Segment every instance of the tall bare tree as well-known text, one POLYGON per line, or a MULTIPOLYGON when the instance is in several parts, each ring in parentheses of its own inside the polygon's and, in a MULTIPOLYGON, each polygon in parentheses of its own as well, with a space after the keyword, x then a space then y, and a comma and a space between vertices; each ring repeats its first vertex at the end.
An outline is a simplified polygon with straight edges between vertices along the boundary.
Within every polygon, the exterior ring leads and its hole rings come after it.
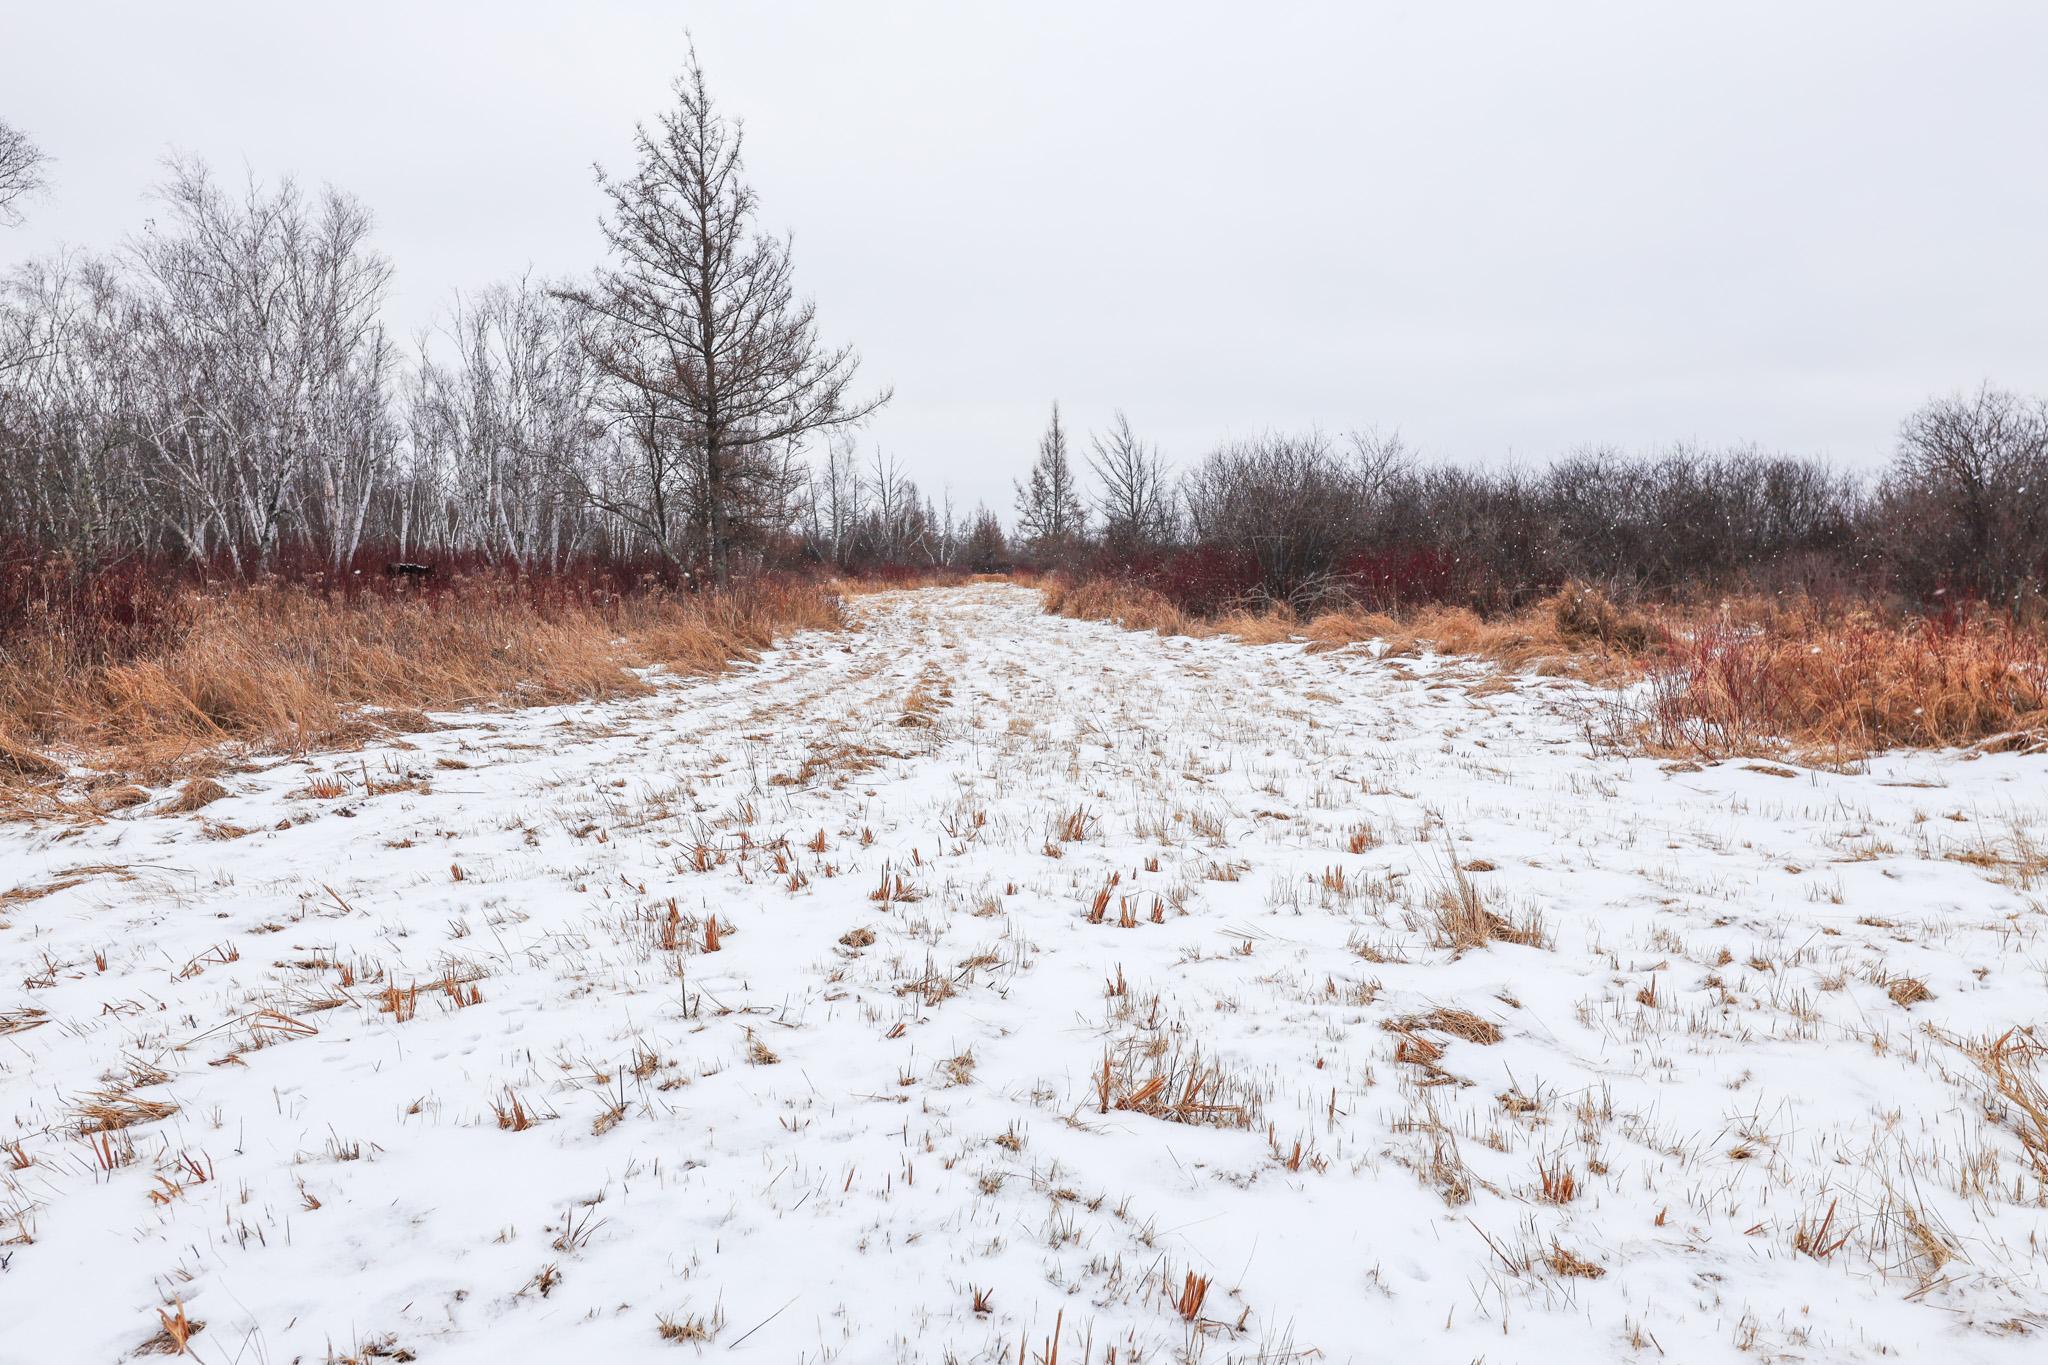
POLYGON ((1099 484, 1095 505, 1101 518, 1103 542, 1112 553, 1126 555, 1148 549, 1165 538, 1171 528, 1173 497, 1162 460, 1156 449, 1138 439, 1124 413, 1118 410, 1109 433, 1093 436, 1090 463, 1099 484))
POLYGON ((1084 533, 1087 515, 1068 456, 1068 441, 1057 402, 1025 482, 1015 485, 1019 532, 1039 553, 1056 555, 1069 551, 1084 533))
POLYGON ((736 528, 755 507, 787 505, 791 451, 809 436, 858 423, 888 399, 888 392, 863 398, 852 393, 858 362, 851 347, 827 348, 818 339, 813 305, 794 294, 789 243, 756 227, 757 197, 743 177, 741 128, 716 110, 693 49, 686 72, 674 83, 675 108, 636 130, 637 167, 624 179, 598 173, 612 210, 602 226, 613 257, 589 286, 565 293, 588 315, 592 356, 616 393, 614 409, 648 443, 674 453, 648 457, 646 473, 611 509, 640 527, 673 559, 681 552, 671 512, 677 501, 695 502, 695 522, 716 581, 728 580, 736 528))
POLYGON ((822 465, 809 476, 806 515, 806 530, 811 550, 821 559, 839 568, 847 567, 849 547, 866 507, 865 487, 858 468, 856 448, 851 436, 839 435, 828 443, 822 465))
POLYGON ((132 309, 114 263, 87 255, 68 254, 18 268, 0 295, 0 544, 14 539, 59 549, 83 563, 137 548, 159 549, 162 516, 139 476, 133 443, 127 439, 133 387, 132 309))
MULTIPOLYGON (((18 226, 22 219, 19 203, 44 188, 47 157, 23 132, 0 119, 0 225, 18 226)), ((37 342, 29 317, 0 302, 0 376, 32 359, 37 354, 37 342)))
POLYGON ((25 133, 0 119, 0 225, 17 226, 21 220, 20 203, 45 187, 48 156, 25 133))

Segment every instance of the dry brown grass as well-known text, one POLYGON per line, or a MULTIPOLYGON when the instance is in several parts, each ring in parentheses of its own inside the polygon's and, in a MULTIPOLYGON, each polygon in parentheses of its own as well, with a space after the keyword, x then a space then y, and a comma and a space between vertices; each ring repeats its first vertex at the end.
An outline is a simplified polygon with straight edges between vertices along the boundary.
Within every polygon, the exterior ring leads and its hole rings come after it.
POLYGON ((1185 1272, 1178 1292, 1173 1291, 1170 1275, 1162 1271, 1161 1278, 1162 1286, 1167 1289, 1175 1311, 1182 1320, 1189 1323, 1199 1322, 1211 1283, 1210 1277, 1199 1275, 1190 1270, 1185 1272))
POLYGON ((1188 635, 1197 633, 1197 625, 1161 594, 1139 584, 1101 577, 1076 584, 1054 577, 1042 585, 1046 611, 1073 619, 1109 621, 1131 631, 1154 631, 1162 635, 1188 635))
POLYGON ((1599 1278, 1605 1275, 1606 1268, 1552 1242, 1551 1250, 1543 1257, 1553 1273, 1562 1277, 1599 1278))
POLYGON ((188 1317, 186 1309, 181 1301, 174 1301, 171 1307, 175 1309, 175 1313, 165 1308, 158 1308, 161 1329, 135 1349, 137 1355, 188 1355, 191 1338, 204 1330, 205 1322, 188 1317))
POLYGON ((201 776, 185 783, 176 797, 165 809, 173 813, 187 813, 198 810, 229 795, 228 790, 216 781, 201 776))
POLYGON ((177 1106, 169 1102, 145 1099, 117 1091, 100 1091, 84 1097, 74 1107, 79 1132, 87 1134, 117 1132, 135 1125, 160 1121, 177 1112, 177 1106))
POLYGON ((844 597, 857 597, 934 587, 947 588, 986 584, 1008 584, 1032 587, 1039 586, 1042 576, 1039 571, 1018 566, 1003 572, 969 572, 947 566, 916 569, 895 569, 839 574, 829 584, 833 591, 844 597))
POLYGON ((1886 993, 1894 1003, 1905 1008, 1933 999, 1933 994, 1924 981, 1911 977, 1897 977, 1886 986, 1886 993))
POLYGON ((1425 1012, 1384 1020, 1382 1027, 1389 1031, 1408 1033, 1427 1031, 1446 1033, 1469 1042, 1485 1045, 1498 1044, 1504 1036, 1499 1026, 1470 1011, 1448 1007, 1438 1007, 1425 1012))
POLYGON ((2004 751, 2048 752, 2048 632, 1973 611, 1935 619, 1870 606, 1847 612, 1754 596, 1726 600, 1708 608, 1666 607, 1652 615, 1619 607, 1594 588, 1574 582, 1520 612, 1488 618, 1460 606, 1425 606, 1394 614, 1345 605, 1301 622, 1283 607, 1200 618, 1184 615, 1164 596, 1139 584, 1106 578, 1074 582, 1053 578, 1041 585, 1049 612, 1167 634, 1229 636, 1253 645, 1300 639, 1312 653, 1376 642, 1385 658, 1429 652, 1483 658, 1509 671, 1561 675, 1603 685, 1649 679, 1648 704, 1618 720, 1617 741, 1655 753, 1724 757, 1786 750, 1840 760, 1882 749, 1969 746, 2004 751))
POLYGON ((716 1328, 700 1315, 676 1314, 660 1314, 657 1319, 657 1330, 662 1340, 679 1343, 702 1343, 710 1341, 715 1334, 716 1328))
POLYGON ((2048 1082, 2041 1073, 2048 1064, 2048 1043, 2040 1042, 2032 1027, 2009 1029, 2000 1035, 1979 1042, 1947 1038, 1977 1063, 1998 1103, 1991 1110, 2014 1132, 2040 1180, 2048 1184, 2048 1082))
POLYGON ((1452 862, 1450 883, 1441 889, 1429 907, 1427 926, 1431 947, 1450 949, 1455 957, 1497 941, 1537 948, 1547 948, 1550 939, 1540 913, 1532 910, 1517 918, 1500 914, 1489 905, 1485 896, 1460 865, 1452 862))
POLYGON ((1792 608, 1749 623, 1717 618, 1692 631, 1651 671, 1652 693, 1643 729, 1651 746, 1662 751, 1720 756, 1771 752, 1787 746, 1820 757, 1852 757, 1879 749, 1965 746, 2032 751, 2048 750, 2048 635, 1982 615, 1943 620, 1863 611, 1840 618, 1792 608))
POLYGON ((1275 604, 1260 611, 1242 610, 1230 612, 1218 618, 1211 627, 1209 633, 1233 637, 1243 644, 1262 645, 1288 642, 1297 638, 1301 630, 1301 624, 1297 615, 1284 604, 1275 604))
POLYGON ((1302 632, 1312 653, 1378 640, 1388 656, 1412 655, 1423 651, 1484 658, 1509 670, 1571 675, 1594 681, 1613 681, 1640 675, 1640 660, 1661 650, 1666 638, 1664 629, 1644 616, 1620 610, 1595 588, 1569 583, 1558 592, 1517 613, 1488 619, 1466 608, 1440 605, 1417 608, 1398 616, 1348 607, 1317 615, 1302 632))
POLYGON ((1347 607, 1314 616, 1302 631, 1311 653, 1338 649, 1354 644, 1378 640, 1390 642, 1404 638, 1406 634, 1401 624, 1393 616, 1379 612, 1371 612, 1355 607, 1347 607))
POLYGON ((40 779, 62 777, 65 768, 32 748, 25 742, 14 738, 9 734, 4 722, 0 722, 0 783, 10 779, 40 779))
POLYGON ((1077 619, 1108 621, 1128 629, 1200 637, 1227 636, 1254 646, 1304 640, 1312 653, 1379 641, 1388 656, 1410 655, 1424 651, 1483 657, 1511 669, 1530 669, 1604 680, 1640 675, 1638 659, 1661 648, 1665 630, 1642 615, 1621 611, 1595 589, 1574 583, 1518 614, 1489 619, 1462 607, 1425 606, 1396 615, 1348 605, 1321 612, 1305 622, 1284 604, 1231 609, 1208 619, 1185 614, 1165 596, 1141 584, 1107 577, 1075 582, 1053 577, 1041 585, 1047 612, 1077 619))
POLYGON ((1258 1112, 1258 1095, 1252 1087, 1225 1072, 1216 1062, 1203 1056, 1198 1046, 1176 1044, 1169 1047, 1157 1039, 1143 1043, 1134 1041, 1106 1048, 1094 1080, 1097 1113, 1107 1115, 1113 1111, 1132 1112, 1183 1124, 1242 1128, 1251 1126, 1258 1112))
POLYGON ((375 733, 424 728, 422 709, 565 702, 634 694, 648 686, 628 669, 657 665, 684 674, 713 673, 799 629, 835 629, 844 623, 837 596, 805 583, 763 583, 698 595, 650 592, 541 606, 506 583, 477 583, 434 593, 341 597, 299 588, 259 586, 189 591, 173 600, 174 620, 159 645, 133 657, 101 661, 81 652, 60 620, 13 632, 0 656, 0 785, 53 781, 64 773, 52 752, 157 778, 210 765, 226 740, 292 751, 349 744, 375 733))

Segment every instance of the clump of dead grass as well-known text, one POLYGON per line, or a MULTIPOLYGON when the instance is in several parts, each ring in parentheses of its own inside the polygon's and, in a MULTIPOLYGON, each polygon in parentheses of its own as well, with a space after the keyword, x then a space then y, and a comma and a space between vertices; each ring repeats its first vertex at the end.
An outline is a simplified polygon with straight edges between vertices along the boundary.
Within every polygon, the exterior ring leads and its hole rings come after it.
POLYGON ((1399 633, 1387 637, 1391 653, 1415 653, 1425 646, 1441 654, 1484 658, 1510 671, 1572 676, 1591 682, 1615 682, 1640 677, 1642 659, 1662 649, 1666 632, 1643 615, 1621 611, 1597 589, 1570 582, 1555 593, 1518 612, 1487 617, 1462 606, 1430 606, 1416 609, 1401 621, 1399 633))
POLYGON ((63 766, 32 748, 24 741, 15 738, 0 724, 0 781, 7 779, 45 779, 62 777, 66 771, 63 766))
POLYGON ((1215 620, 1208 633, 1231 636, 1243 644, 1260 645, 1282 643, 1295 639, 1301 630, 1301 623, 1295 612, 1284 603, 1274 603, 1257 610, 1246 608, 1229 611, 1215 620))
POLYGON ((1607 1274, 1605 1267, 1561 1246, 1553 1241, 1550 1251, 1543 1258, 1553 1273, 1561 1277, 1597 1279, 1607 1274))
POLYGON ((1405 635, 1404 629, 1394 617, 1381 612, 1371 612, 1355 606, 1347 606, 1315 615, 1303 629, 1302 634, 1308 645, 1308 652, 1323 652, 1377 640, 1391 642, 1401 640, 1405 635))
POLYGON ((1111 578, 1095 578, 1076 583, 1055 576, 1042 586, 1046 612, 1074 619, 1108 621, 1132 631, 1154 631, 1163 636, 1196 634, 1195 623, 1161 593, 1137 583, 1111 578))
POLYGON ((176 798, 165 806, 165 810, 171 813, 190 813, 229 796, 229 790, 211 778, 199 777, 185 783, 176 798))
POLYGON ((100 1091, 84 1097, 74 1106, 78 1132, 86 1134, 119 1132, 135 1125, 160 1121, 177 1112, 177 1105, 166 1101, 152 1100, 117 1091, 100 1091))
POLYGON ((1532 909, 1517 917, 1501 914, 1490 906, 1488 896, 1473 882, 1462 867, 1452 861, 1449 880, 1430 903, 1425 926, 1431 947, 1450 950, 1455 956, 1497 941, 1535 948, 1549 947, 1549 936, 1541 913, 1532 909))
POLYGON ((1504 1034, 1498 1025, 1470 1011, 1452 1007, 1437 1007, 1426 1011, 1388 1019, 1381 1026, 1388 1031, 1407 1033, 1426 1031, 1444 1033, 1479 1045, 1492 1045, 1500 1042, 1504 1034))
POLYGON ((1662 643, 1663 631, 1646 617, 1619 609, 1599 589, 1571 581, 1545 603, 1557 637, 1567 643, 1579 646, 1594 645, 1629 656, 1638 656, 1651 652, 1662 643))
POLYGON ((1163 1040, 1133 1040, 1106 1048, 1093 1080, 1097 1112, 1105 1115, 1113 1111, 1140 1113, 1171 1122, 1234 1128, 1250 1128, 1258 1113, 1258 1096, 1254 1087, 1225 1071, 1213 1058, 1205 1057, 1198 1045, 1164 1044, 1163 1040))
POLYGON ((1885 987, 1887 995, 1896 1004, 1905 1008, 1933 999, 1933 993, 1924 981, 1913 977, 1900 976, 1892 979, 1885 987))

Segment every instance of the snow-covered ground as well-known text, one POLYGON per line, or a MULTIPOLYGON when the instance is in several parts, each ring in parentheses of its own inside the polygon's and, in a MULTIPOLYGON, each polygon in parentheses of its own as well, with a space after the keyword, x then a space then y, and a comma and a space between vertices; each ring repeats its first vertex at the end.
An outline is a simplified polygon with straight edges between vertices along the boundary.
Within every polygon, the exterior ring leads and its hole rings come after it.
POLYGON ((1997 1098, 1962 1043, 2048 1017, 2048 758, 1905 755, 1853 775, 1594 756, 1582 690, 1467 663, 1160 638, 1041 615, 1033 592, 995 585, 861 598, 852 633, 798 638, 752 667, 607 706, 440 717, 446 728, 386 746, 228 777, 231 796, 188 815, 143 805, 97 825, 0 828, 0 1362, 113 1362, 145 1346, 183 1308, 201 1361, 992 1361, 1102 1361, 2039 1360, 2048 1348, 2048 1216, 2019 1115, 1997 1098), (1453 947, 1444 924, 1459 917, 1540 942, 1453 947))

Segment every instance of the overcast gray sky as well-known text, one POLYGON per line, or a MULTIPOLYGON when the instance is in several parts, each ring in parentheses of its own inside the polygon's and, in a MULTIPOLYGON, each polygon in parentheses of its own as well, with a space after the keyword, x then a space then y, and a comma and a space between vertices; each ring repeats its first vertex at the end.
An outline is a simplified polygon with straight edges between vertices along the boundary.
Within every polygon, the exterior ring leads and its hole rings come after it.
POLYGON ((460 286, 587 269, 600 251, 590 164, 626 165, 631 124, 659 110, 693 33, 716 94, 744 123, 767 226, 795 233, 799 280, 816 297, 828 339, 852 340, 896 398, 862 438, 897 454, 923 484, 1004 509, 1054 397, 1081 428, 1101 427, 1119 405, 1176 460, 1262 427, 1395 428, 1439 458, 1535 461, 1583 443, 1750 442, 1864 465, 1885 456, 1900 415, 1927 394, 1992 382, 2048 391, 2048 78, 2048 3, 1305 3, 602 3, 278 4, 0 0, 0 110, 55 155, 54 188, 22 230, 0 235, 0 264, 65 243, 109 247, 140 223, 165 150, 346 187, 370 203, 399 274, 391 321, 410 335, 460 286))

